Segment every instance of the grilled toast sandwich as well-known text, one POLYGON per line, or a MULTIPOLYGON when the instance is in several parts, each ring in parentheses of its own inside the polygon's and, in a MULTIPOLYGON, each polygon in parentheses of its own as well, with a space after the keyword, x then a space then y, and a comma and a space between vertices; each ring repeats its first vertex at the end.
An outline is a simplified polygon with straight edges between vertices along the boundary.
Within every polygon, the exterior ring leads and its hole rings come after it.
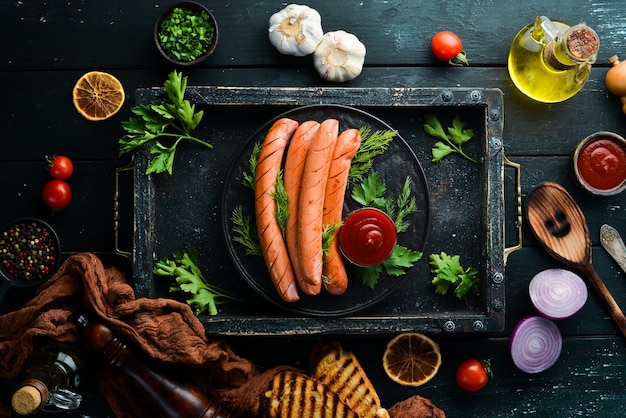
POLYGON ((389 418, 389 414, 382 406, 378 395, 362 367, 353 353, 343 349, 337 341, 326 341, 317 345, 313 351, 311 358, 312 371, 311 376, 326 385, 334 392, 338 394, 340 399, 348 405, 358 414, 359 418, 389 418))
POLYGON ((327 386, 315 379, 302 373, 287 371, 283 371, 274 376, 261 401, 261 407, 264 412, 264 416, 268 418, 360 418, 357 414, 332 391, 327 386))

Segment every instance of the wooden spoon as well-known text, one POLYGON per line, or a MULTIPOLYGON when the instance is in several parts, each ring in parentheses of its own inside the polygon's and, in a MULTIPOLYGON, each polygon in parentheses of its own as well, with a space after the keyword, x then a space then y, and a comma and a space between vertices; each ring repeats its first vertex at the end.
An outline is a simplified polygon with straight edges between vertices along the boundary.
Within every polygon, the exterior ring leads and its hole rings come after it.
POLYGON ((591 245, 588 227, 584 214, 572 197, 563 187, 555 183, 547 182, 539 185, 529 193, 525 200, 524 211, 529 227, 551 256, 563 263, 577 269, 584 276, 588 283, 599 295, 624 337, 626 337, 626 318, 593 266, 591 256, 591 245))

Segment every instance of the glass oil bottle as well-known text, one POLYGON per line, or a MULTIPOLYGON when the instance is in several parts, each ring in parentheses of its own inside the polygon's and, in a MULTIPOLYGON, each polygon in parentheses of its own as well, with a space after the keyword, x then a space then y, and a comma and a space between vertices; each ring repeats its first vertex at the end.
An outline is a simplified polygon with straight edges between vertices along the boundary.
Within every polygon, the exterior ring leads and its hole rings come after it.
POLYGON ((508 68, 510 76, 513 82, 520 91, 529 97, 540 102, 549 103, 560 102, 570 98, 582 89, 588 79, 592 65, 596 59, 599 48, 599 38, 593 29, 583 24, 572 26, 566 23, 558 21, 553 21, 544 16, 538 16, 534 23, 526 26, 515 37, 510 48, 508 58, 508 68))

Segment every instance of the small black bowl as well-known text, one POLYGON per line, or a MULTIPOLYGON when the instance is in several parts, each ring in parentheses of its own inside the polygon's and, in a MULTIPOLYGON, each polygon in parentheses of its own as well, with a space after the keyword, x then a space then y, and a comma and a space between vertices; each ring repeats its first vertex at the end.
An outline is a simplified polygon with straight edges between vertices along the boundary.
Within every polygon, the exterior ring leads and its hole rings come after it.
POLYGON ((4 226, 0 232, 0 303, 11 286, 26 287, 37 286, 51 277, 58 269, 60 254, 60 242, 58 236, 51 226, 41 219, 25 217, 16 219, 4 226), (24 268, 13 265, 7 266, 6 263, 12 264, 9 255, 12 251, 6 247, 19 246, 19 253, 38 253, 33 256, 45 265, 45 269, 36 269, 28 271, 24 268), (18 239, 13 233, 17 227, 21 229, 21 234, 18 239), (28 229, 29 235, 24 234, 28 229), (41 257, 50 257, 45 259, 41 257))
POLYGON ((156 47, 164 58, 171 63, 180 66, 193 66, 201 62, 212 55, 217 46, 219 33, 216 19, 209 9, 203 5, 192 1, 181 1, 170 6, 161 13, 155 24, 153 34, 156 47), (190 9, 195 12, 205 12, 208 16, 211 23, 213 25, 214 31, 213 41, 202 55, 191 61, 179 61, 174 57, 169 55, 162 46, 159 39, 159 34, 163 21, 177 8, 190 9))

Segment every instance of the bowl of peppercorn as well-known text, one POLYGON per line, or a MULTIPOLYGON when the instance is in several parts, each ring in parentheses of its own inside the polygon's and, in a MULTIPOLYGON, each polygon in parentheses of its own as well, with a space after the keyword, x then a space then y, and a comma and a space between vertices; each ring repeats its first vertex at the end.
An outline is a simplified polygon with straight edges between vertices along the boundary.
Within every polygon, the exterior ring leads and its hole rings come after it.
POLYGON ((48 223, 36 218, 19 218, 4 226, 0 233, 0 279, 0 303, 9 288, 13 286, 25 287, 39 285, 55 273, 58 267, 60 252, 60 242, 56 233, 48 223))
POLYGON ((208 8, 201 4, 191 1, 185 1, 173 4, 161 13, 154 26, 154 38, 157 48, 163 57, 171 63, 182 66, 194 66, 213 54, 218 42, 218 26, 215 18, 208 8))

